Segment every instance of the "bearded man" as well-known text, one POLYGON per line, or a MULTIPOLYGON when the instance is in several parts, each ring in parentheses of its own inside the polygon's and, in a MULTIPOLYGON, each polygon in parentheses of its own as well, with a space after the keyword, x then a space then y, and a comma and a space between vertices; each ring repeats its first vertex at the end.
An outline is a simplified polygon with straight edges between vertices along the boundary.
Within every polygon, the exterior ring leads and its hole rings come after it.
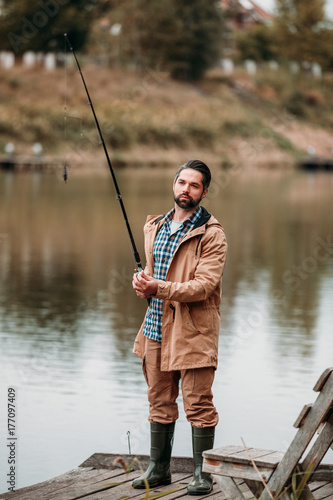
POLYGON ((222 278, 227 252, 227 243, 222 226, 200 203, 207 195, 212 175, 206 164, 199 160, 190 160, 177 170, 173 185, 174 207, 166 215, 148 216, 144 229, 146 264, 144 271, 134 274, 132 285, 138 297, 149 300, 149 306, 143 323, 134 343, 134 353, 143 359, 143 371, 148 387, 150 434, 150 463, 146 472, 131 483, 134 488, 145 488, 147 481, 150 488, 171 483, 170 463, 175 423, 178 417, 177 399, 180 379, 186 419, 191 423, 194 466, 194 476, 187 489, 189 494, 195 495, 211 493, 213 485, 212 476, 202 471, 202 451, 213 448, 215 427, 218 422, 218 414, 213 402, 212 386, 217 365, 222 278))

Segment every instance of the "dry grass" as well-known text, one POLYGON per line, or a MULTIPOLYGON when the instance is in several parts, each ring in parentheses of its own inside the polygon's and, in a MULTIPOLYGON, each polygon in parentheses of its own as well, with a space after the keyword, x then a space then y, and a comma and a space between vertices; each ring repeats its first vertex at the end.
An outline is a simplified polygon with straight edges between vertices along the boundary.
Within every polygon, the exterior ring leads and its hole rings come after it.
MULTIPOLYGON (((286 124, 285 101, 289 99, 290 83, 285 76, 274 79, 269 75, 254 79, 244 74, 237 74, 232 79, 214 71, 196 85, 172 81, 166 74, 149 71, 141 74, 129 71, 111 70, 93 65, 83 66, 83 72, 107 146, 115 158, 125 162, 147 155, 157 162, 166 160, 177 161, 184 156, 208 156, 217 163, 229 158, 243 162, 244 143, 253 152, 251 161, 259 163, 271 155, 275 162, 292 162, 305 147, 304 142, 289 141, 289 129, 295 129, 296 118, 289 113, 286 124), (279 119, 283 126, 278 126, 279 119)), ((0 74, 0 153, 8 141, 15 143, 17 152, 23 154, 29 152, 33 142, 42 142, 45 154, 50 156, 69 155, 73 161, 82 162, 84 157, 89 159, 99 157, 98 144, 99 140, 95 124, 79 73, 74 67, 52 71, 18 67, 0 74)), ((300 105, 306 109, 310 108, 312 113, 325 103, 326 115, 328 107, 327 98, 329 88, 323 89, 308 89, 303 89, 304 101, 300 105), (316 96, 315 103, 309 96, 316 96)))

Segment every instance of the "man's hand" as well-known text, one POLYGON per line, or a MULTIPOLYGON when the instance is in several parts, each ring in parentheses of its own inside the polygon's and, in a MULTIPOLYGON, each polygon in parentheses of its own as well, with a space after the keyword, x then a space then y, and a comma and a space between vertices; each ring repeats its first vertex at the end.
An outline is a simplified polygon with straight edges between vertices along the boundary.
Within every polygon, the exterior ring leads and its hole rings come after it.
POLYGON ((137 296, 143 299, 149 299, 151 296, 156 294, 158 287, 158 281, 155 279, 147 275, 143 271, 137 274, 134 274, 132 284, 133 287, 136 292, 137 296))

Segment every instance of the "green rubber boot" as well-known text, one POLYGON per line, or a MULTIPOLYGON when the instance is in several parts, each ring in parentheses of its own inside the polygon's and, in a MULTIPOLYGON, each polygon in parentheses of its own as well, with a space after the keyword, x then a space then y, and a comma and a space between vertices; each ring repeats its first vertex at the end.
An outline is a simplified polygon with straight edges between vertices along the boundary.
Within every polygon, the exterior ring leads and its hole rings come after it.
POLYGON ((151 441, 150 454, 150 462, 147 471, 141 476, 132 482, 132 487, 138 489, 145 489, 147 480, 150 489, 162 485, 167 485, 171 483, 170 463, 174 432, 175 424, 174 422, 170 424, 150 423, 150 430, 151 441))
POLYGON ((192 443, 193 449, 194 471, 193 478, 187 489, 189 495, 198 495, 207 494, 211 492, 213 488, 213 479, 210 474, 202 472, 202 465, 203 461, 202 452, 213 448, 214 441, 215 427, 192 427, 192 443))

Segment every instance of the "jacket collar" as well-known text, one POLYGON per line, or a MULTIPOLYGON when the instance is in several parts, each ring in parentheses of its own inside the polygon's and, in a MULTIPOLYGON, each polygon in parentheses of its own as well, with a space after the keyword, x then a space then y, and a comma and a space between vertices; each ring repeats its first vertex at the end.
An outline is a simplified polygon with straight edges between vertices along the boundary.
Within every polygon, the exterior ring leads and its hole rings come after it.
POLYGON ((193 229, 195 229, 202 226, 202 225, 206 224, 211 217, 211 215, 207 210, 206 208, 202 207, 202 213, 201 218, 197 221, 193 227, 193 229))
MULTIPOLYGON (((206 208, 202 207, 202 214, 200 218, 194 225, 192 229, 193 230, 207 223, 210 218, 211 218, 211 214, 208 212, 206 208)), ((165 216, 165 214, 156 219, 154 222, 155 225, 159 223, 165 216)))

